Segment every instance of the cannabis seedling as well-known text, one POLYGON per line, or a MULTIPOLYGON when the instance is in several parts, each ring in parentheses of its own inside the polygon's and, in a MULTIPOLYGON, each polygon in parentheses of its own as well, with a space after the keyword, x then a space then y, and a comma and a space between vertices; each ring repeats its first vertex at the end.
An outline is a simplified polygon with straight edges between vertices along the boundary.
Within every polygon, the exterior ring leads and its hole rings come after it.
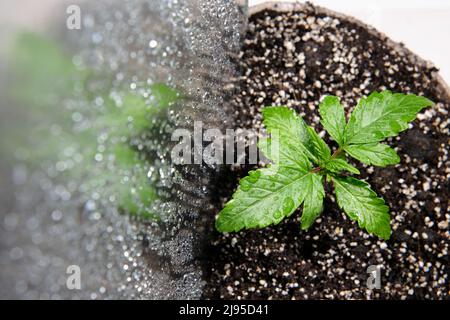
POLYGON ((346 154, 364 163, 382 167, 399 163, 400 159, 395 150, 379 142, 388 137, 394 136, 408 128, 408 123, 414 120, 418 112, 434 102, 420 96, 383 91, 371 93, 368 98, 361 99, 347 122, 345 116, 343 107, 337 97, 326 96, 319 107, 323 127, 339 146, 333 155, 324 140, 291 109, 283 106, 277 107, 267 107, 262 110, 263 122, 271 137, 260 139, 258 146, 273 163, 264 168, 248 172, 248 176, 240 180, 240 184, 233 196, 220 213, 216 222, 216 229, 222 232, 235 232, 243 229, 260 228, 279 223, 283 218, 290 216, 302 203, 301 229, 308 229, 323 210, 324 182, 331 182, 334 187, 337 203, 352 220, 356 220, 361 228, 384 239, 388 239, 391 233, 389 212, 383 199, 378 197, 366 182, 342 173, 359 174, 359 170, 347 162, 346 154))

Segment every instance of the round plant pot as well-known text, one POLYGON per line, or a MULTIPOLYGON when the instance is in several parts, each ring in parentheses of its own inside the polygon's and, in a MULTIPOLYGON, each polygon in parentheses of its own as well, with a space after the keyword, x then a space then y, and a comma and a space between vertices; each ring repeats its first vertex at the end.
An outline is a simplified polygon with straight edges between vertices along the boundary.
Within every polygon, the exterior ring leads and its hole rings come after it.
MULTIPOLYGON (((420 113, 409 130, 386 142, 396 149, 401 158, 400 164, 384 168, 371 167, 355 163, 362 173, 359 177, 369 182, 378 195, 384 198, 390 208, 392 235, 388 241, 369 235, 345 215, 337 205, 331 188, 327 187, 323 214, 307 231, 300 231, 300 209, 276 226, 230 234, 216 234, 208 253, 209 262, 204 296, 208 298, 247 299, 335 299, 352 298, 361 299, 394 298, 448 299, 447 285, 449 204, 450 199, 448 114, 450 107, 450 91, 433 64, 422 59, 403 46, 355 18, 309 4, 267 2, 249 8, 249 22, 241 53, 241 68, 243 76, 239 81, 240 92, 234 99, 237 125, 255 130, 261 127, 261 107, 269 105, 286 105, 294 109, 319 131, 323 130, 319 122, 318 103, 323 94, 332 94, 340 97, 348 115, 359 98, 371 92, 388 89, 395 92, 413 93, 426 96, 435 102, 434 106, 420 113), (381 285, 377 288, 368 288, 367 281, 373 268, 378 268, 381 285)), ((230 198, 241 177, 255 167, 248 166, 236 169, 227 176, 233 178, 223 195, 223 203, 230 198)))

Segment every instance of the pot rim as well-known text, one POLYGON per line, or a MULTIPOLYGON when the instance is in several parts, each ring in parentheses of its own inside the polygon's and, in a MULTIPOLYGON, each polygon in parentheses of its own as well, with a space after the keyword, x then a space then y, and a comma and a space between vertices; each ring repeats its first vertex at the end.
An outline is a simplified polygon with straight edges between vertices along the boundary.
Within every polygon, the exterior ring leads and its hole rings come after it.
MULTIPOLYGON (((294 1, 285 1, 281 2, 268 1, 249 7, 248 12, 248 17, 267 10, 282 13, 288 12, 303 11, 306 9, 312 9, 317 13, 326 15, 351 22, 367 30, 372 35, 386 42, 387 46, 400 54, 405 56, 415 64, 428 67, 428 68, 435 67, 433 63, 422 58, 404 46, 406 45, 394 41, 385 34, 379 31, 373 27, 351 16, 344 14, 319 6, 313 5, 310 3, 301 3, 294 1)), ((450 101, 450 88, 437 70, 432 72, 432 74, 437 83, 436 89, 438 94, 442 96, 443 100, 450 101)))

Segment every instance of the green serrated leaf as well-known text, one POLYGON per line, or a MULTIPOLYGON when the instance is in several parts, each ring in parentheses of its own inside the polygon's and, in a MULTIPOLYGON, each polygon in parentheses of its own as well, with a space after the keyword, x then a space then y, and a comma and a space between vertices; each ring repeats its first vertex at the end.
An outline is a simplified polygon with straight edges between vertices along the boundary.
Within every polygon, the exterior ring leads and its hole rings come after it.
POLYGON ((312 166, 309 159, 323 157, 327 159, 331 156, 328 147, 323 141, 311 128, 307 127, 301 118, 291 109, 284 107, 269 107, 263 109, 264 123, 272 137, 259 140, 259 148, 276 164, 267 168, 251 171, 247 177, 241 179, 239 188, 220 213, 216 223, 217 230, 224 232, 238 231, 245 228, 256 228, 278 223, 284 218, 292 214, 301 204, 305 202, 304 212, 302 218, 302 228, 308 228, 321 211, 324 194, 322 183, 323 177, 311 171, 312 166))
POLYGON ((313 128, 308 126, 307 129, 308 133, 310 137, 310 141, 308 143, 307 141, 307 146, 312 152, 317 160, 317 164, 322 166, 325 163, 330 160, 331 156, 331 152, 330 149, 323 139, 317 134, 313 128))
POLYGON ((258 146, 262 151, 267 158, 271 160, 276 164, 281 162, 284 166, 293 167, 297 167, 304 171, 307 171, 311 169, 311 163, 309 160, 301 151, 302 150, 298 145, 299 142, 295 140, 293 141, 284 138, 281 142, 278 138, 278 140, 274 137, 270 138, 261 138, 258 143, 258 146))
POLYGON ((301 218, 301 226, 302 230, 306 230, 312 225, 315 220, 321 213, 323 209, 323 199, 325 195, 323 184, 323 177, 316 174, 312 174, 308 176, 309 181, 306 185, 306 190, 303 191, 306 195, 304 199, 303 210, 301 218))
POLYGON ((380 93, 374 92, 366 99, 362 98, 351 115, 345 131, 345 142, 347 145, 352 144, 361 144, 378 142, 388 137, 395 136, 400 132, 408 128, 408 123, 414 120, 418 112, 424 108, 433 104, 433 102, 424 97, 417 96, 413 94, 392 93, 389 91, 384 91, 380 93))
POLYGON ((291 137, 293 139, 297 139, 304 143, 308 143, 309 137, 307 131, 307 126, 302 118, 298 116, 294 110, 289 108, 285 106, 281 106, 277 107, 266 107, 262 109, 263 121, 264 125, 269 133, 275 130, 279 130, 281 134, 287 137, 291 137))
POLYGON ((303 171, 287 167, 269 166, 268 168, 259 169, 255 171, 251 171, 247 177, 241 179, 240 184, 232 199, 228 202, 220 213, 216 223, 217 230, 223 232, 234 232, 244 229, 265 227, 272 224, 278 224, 282 219, 291 215, 301 204, 307 195, 308 185, 312 181, 310 176, 315 174, 307 171, 303 171))
POLYGON ((346 121, 345 117, 344 108, 341 104, 338 97, 333 96, 326 96, 323 100, 319 107, 319 111, 322 119, 321 122, 323 126, 328 133, 340 146, 344 144, 345 134, 346 121))
POLYGON ((384 144, 378 143, 372 144, 365 144, 353 145, 345 146, 344 149, 349 155, 358 160, 366 164, 384 167, 388 165, 398 164, 400 162, 400 158, 395 150, 384 144))
POLYGON ((374 234, 384 239, 389 239, 391 233, 390 222, 389 209, 382 198, 377 197, 376 193, 370 189, 370 185, 363 181, 350 177, 332 177, 338 205, 343 209, 352 220, 356 220, 361 228, 365 229, 370 233, 374 234))
POLYGON ((342 171, 346 171, 357 174, 360 174, 359 170, 350 164, 344 159, 340 158, 335 158, 333 159, 332 159, 326 163, 325 164, 325 169, 329 170, 331 172, 335 173, 339 173, 342 171))
POLYGON ((272 135, 276 134, 281 144, 290 144, 295 150, 297 156, 305 157, 316 163, 318 162, 317 157, 309 150, 307 146, 310 142, 310 136, 308 132, 308 127, 300 116, 298 116, 294 110, 284 106, 279 107, 266 107, 262 109, 263 119, 263 123, 266 128, 272 135))

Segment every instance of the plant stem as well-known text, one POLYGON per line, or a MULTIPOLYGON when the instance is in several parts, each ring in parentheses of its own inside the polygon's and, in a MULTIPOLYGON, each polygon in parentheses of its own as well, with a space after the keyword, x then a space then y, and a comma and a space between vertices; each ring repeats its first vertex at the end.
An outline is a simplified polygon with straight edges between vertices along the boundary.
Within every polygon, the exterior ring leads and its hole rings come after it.
POLYGON ((340 155, 342 151, 342 150, 343 149, 339 148, 332 154, 331 158, 334 159, 340 155))
POLYGON ((316 167, 312 169, 311 172, 313 173, 317 173, 323 168, 318 167, 316 167))

